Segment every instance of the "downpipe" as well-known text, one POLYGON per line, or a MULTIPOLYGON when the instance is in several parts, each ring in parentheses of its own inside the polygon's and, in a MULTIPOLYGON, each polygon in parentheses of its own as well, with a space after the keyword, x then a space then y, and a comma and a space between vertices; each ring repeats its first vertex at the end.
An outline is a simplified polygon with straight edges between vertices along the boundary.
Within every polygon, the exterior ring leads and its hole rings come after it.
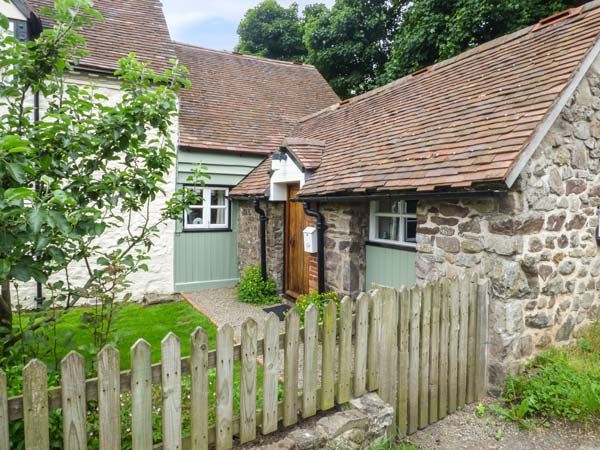
POLYGON ((317 240, 318 287, 318 293, 325 293, 325 285, 324 244, 324 237, 325 225, 323 215, 317 210, 311 210, 308 202, 304 201, 303 204, 303 208, 306 215, 316 218, 317 240))
POLYGON ((267 281, 266 255, 266 215, 264 210, 260 208, 260 200, 255 196, 253 203, 255 211, 259 214, 260 241, 260 254, 261 274, 263 281, 267 281))

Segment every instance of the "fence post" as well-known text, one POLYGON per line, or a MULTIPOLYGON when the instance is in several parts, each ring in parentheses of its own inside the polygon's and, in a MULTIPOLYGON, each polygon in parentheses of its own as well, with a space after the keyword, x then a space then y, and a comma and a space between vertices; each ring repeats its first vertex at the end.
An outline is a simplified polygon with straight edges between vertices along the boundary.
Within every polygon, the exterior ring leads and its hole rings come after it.
POLYGON ((256 439, 256 369, 257 347, 257 324, 252 318, 247 318, 242 325, 241 334, 241 365, 240 396, 240 443, 242 444, 256 439))
POLYGON ((5 372, 0 368, 0 448, 5 449, 9 449, 9 429, 8 406, 7 379, 5 372))
POLYGON ((454 413, 457 408, 458 356, 459 333, 460 325, 460 301, 459 280, 455 279, 451 282, 450 289, 450 296, 449 300, 450 314, 449 346, 448 361, 449 365, 448 374, 448 413, 454 413))
POLYGON ((397 375, 398 381, 397 422, 398 435, 402 437, 406 435, 408 430, 408 398, 409 376, 409 344, 411 302, 411 292, 404 287, 402 287, 399 294, 400 302, 399 300, 398 340, 399 344, 398 359, 398 371, 397 375))
POLYGON ((278 380, 279 372, 278 368, 279 362, 279 320, 275 314, 270 313, 265 320, 264 331, 264 359, 263 382, 263 407, 262 434, 268 434, 277 430, 278 418, 278 380))
POLYGON ((48 450, 49 446, 49 435, 47 373, 47 368, 41 361, 34 359, 27 364, 23 370, 23 412, 24 416, 25 450, 48 450))
POLYGON ((332 408, 335 404, 335 359, 337 324, 337 310, 336 303, 331 299, 326 306, 324 311, 323 326, 322 351, 322 363, 321 390, 320 409, 324 411, 332 408))
POLYGON ((70 352, 61 362, 61 389, 62 405, 63 433, 63 445, 65 450, 85 450, 87 441, 86 422, 86 396, 85 389, 86 379, 84 358, 79 354, 75 352, 70 352))
POLYGON ((381 321, 382 307, 381 298, 377 290, 372 292, 371 299, 371 306, 369 330, 368 353, 367 357, 368 369, 368 389, 371 393, 379 388, 379 376, 380 372, 379 361, 379 349, 381 338, 381 321))
POLYGON ((448 409, 448 389, 449 385, 448 381, 449 373, 448 355, 449 349, 450 315, 449 311, 450 289, 450 282, 445 278, 441 283, 440 312, 440 326, 439 359, 439 374, 438 378, 439 386, 439 399, 438 420, 446 417, 448 409))
POLYGON ((317 380, 318 364, 317 360, 318 342, 318 317, 319 313, 316 305, 312 304, 305 310, 304 327, 304 352, 303 377, 302 417, 306 418, 314 416, 317 411, 317 380))
POLYGON ((419 367, 420 345, 420 324, 421 302, 422 292, 420 288, 414 287, 411 293, 411 306, 410 329, 410 349, 408 397, 408 406, 409 410, 408 415, 408 433, 411 434, 417 430, 419 419, 419 367))
POLYGON ((369 295, 363 292, 359 294, 356 303, 356 322, 354 378, 354 396, 358 397, 362 395, 366 392, 367 368, 368 332, 369 310, 369 295))
POLYGON ((460 278, 460 315, 459 338, 458 373, 458 385, 457 406, 464 406, 466 402, 467 384, 468 343, 469 325, 469 308, 470 282, 468 277, 465 276, 460 278))
POLYGON ((286 427, 297 423, 298 405, 298 366, 299 344, 299 316, 297 310, 293 309, 287 314, 285 323, 286 331, 285 337, 284 366, 284 401, 283 424, 286 427))
POLYGON ((467 391, 466 400, 469 404, 476 400, 476 368, 477 350, 476 345, 477 323, 477 308, 478 286, 478 279, 476 275, 472 275, 469 280, 469 303, 468 308, 469 312, 468 343, 467 368, 467 391))
POLYGON ((143 339, 138 339, 131 348, 131 383, 132 405, 132 446, 133 450, 144 450, 152 447, 153 442, 152 433, 152 379, 151 366, 152 362, 151 347, 149 343, 143 339))
POLYGON ((233 358, 233 329, 228 323, 219 327, 217 333, 217 354, 216 373, 217 379, 216 384, 216 450, 228 450, 232 448, 233 444, 233 379, 234 375, 233 358))
POLYGON ((430 325, 432 293, 432 284, 427 284, 422 291, 421 317, 420 328, 420 344, 419 367, 419 429, 425 428, 429 422, 429 358, 430 336, 430 325))
POLYGON ((208 336, 206 331, 202 327, 197 327, 191 336, 190 345, 191 361, 190 361, 191 407, 191 450, 208 450, 208 336))
POLYGON ((100 450, 112 450, 121 448, 120 405, 120 359, 118 350, 111 346, 106 346, 98 353, 98 393, 99 415, 99 432, 100 450))
POLYGON ((439 361, 440 339, 440 306, 442 292, 441 283, 437 282, 433 287, 431 309, 430 351, 429 358, 429 423, 435 423, 438 419, 439 385, 439 361))
POLYGON ((382 300, 381 343, 379 347, 380 374, 379 389, 379 394, 383 401, 389 404, 394 404, 396 397, 396 385, 397 351, 397 295, 394 288, 381 287, 377 291, 382 300))
POLYGON ((339 405, 348 402, 351 398, 351 378, 352 356, 352 300, 347 296, 342 299, 340 310, 340 326, 339 349, 338 391, 337 400, 339 405))
POLYGON ((478 398, 484 395, 487 387, 488 339, 488 319, 489 297, 489 283, 487 280, 480 283, 478 287, 477 312, 477 320, 478 324, 477 335, 477 341, 476 345, 478 356, 476 360, 476 394, 478 398))

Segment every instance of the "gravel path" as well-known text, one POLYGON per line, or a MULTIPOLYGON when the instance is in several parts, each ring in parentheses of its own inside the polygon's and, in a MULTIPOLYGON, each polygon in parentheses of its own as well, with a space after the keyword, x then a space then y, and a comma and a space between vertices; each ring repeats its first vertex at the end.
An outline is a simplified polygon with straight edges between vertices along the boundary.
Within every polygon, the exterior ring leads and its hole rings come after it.
MULTIPOLYGON (((431 426, 410 436, 410 443, 424 449, 467 450, 600 450, 600 426, 594 424, 587 427, 565 423, 557 423, 548 428, 543 428, 531 430, 521 430, 516 424, 507 422, 492 415, 487 409, 485 414, 482 418, 476 417, 476 404, 467 406, 463 411, 458 412, 431 426)), ((481 402, 487 404, 495 402, 490 397, 481 402)))
MULTIPOLYGON (((236 298, 236 293, 235 288, 221 288, 219 289, 212 289, 182 294, 193 306, 218 326, 227 323, 233 326, 235 339, 238 343, 241 335, 241 327, 246 318, 251 317, 258 323, 258 339, 263 338, 263 324, 267 315, 260 306, 239 302, 236 298)), ((303 379, 303 343, 301 342, 299 348, 299 359, 298 363, 299 373, 299 386, 302 387, 303 379)), ((279 358, 279 366, 281 378, 284 374, 284 349, 280 347, 279 358)), ((285 322, 280 321, 280 333, 285 332, 285 322)), ((321 348, 319 345, 317 358, 321 362, 321 348)), ((318 381, 320 379, 320 363, 319 365, 318 381)))
MULTIPOLYGON (((259 340, 263 335, 263 324, 267 314, 262 309, 262 307, 240 302, 236 297, 236 288, 218 288, 182 294, 184 298, 191 302, 193 306, 218 326, 228 323, 234 328, 234 337, 239 343, 241 332, 241 327, 244 321, 248 318, 254 319, 258 325, 259 340)), ((280 331, 284 332, 284 322, 280 322, 280 331)))

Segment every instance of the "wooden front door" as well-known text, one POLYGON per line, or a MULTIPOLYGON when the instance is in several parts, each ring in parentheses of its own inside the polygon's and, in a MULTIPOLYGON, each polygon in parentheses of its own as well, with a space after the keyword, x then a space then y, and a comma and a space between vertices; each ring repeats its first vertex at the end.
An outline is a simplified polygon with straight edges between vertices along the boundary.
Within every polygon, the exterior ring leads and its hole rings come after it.
POLYGON ((288 202, 286 206, 286 293, 292 297, 296 298, 300 295, 308 293, 308 254, 304 253, 303 231, 307 224, 307 217, 304 212, 303 207, 301 202, 291 202, 289 199, 294 198, 299 190, 299 185, 288 185, 288 202))

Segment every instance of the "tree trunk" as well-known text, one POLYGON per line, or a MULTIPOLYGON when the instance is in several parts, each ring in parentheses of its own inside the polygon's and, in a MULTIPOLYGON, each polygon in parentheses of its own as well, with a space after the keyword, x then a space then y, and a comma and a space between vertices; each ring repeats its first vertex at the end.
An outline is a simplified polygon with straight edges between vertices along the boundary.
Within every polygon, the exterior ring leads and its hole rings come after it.
MULTIPOLYGON (((8 279, 1 280, 0 303, 0 326, 4 327, 8 327, 9 330, 12 329, 12 309, 11 300, 10 283, 8 279)), ((3 334, 0 330, 0 338, 3 334)))

